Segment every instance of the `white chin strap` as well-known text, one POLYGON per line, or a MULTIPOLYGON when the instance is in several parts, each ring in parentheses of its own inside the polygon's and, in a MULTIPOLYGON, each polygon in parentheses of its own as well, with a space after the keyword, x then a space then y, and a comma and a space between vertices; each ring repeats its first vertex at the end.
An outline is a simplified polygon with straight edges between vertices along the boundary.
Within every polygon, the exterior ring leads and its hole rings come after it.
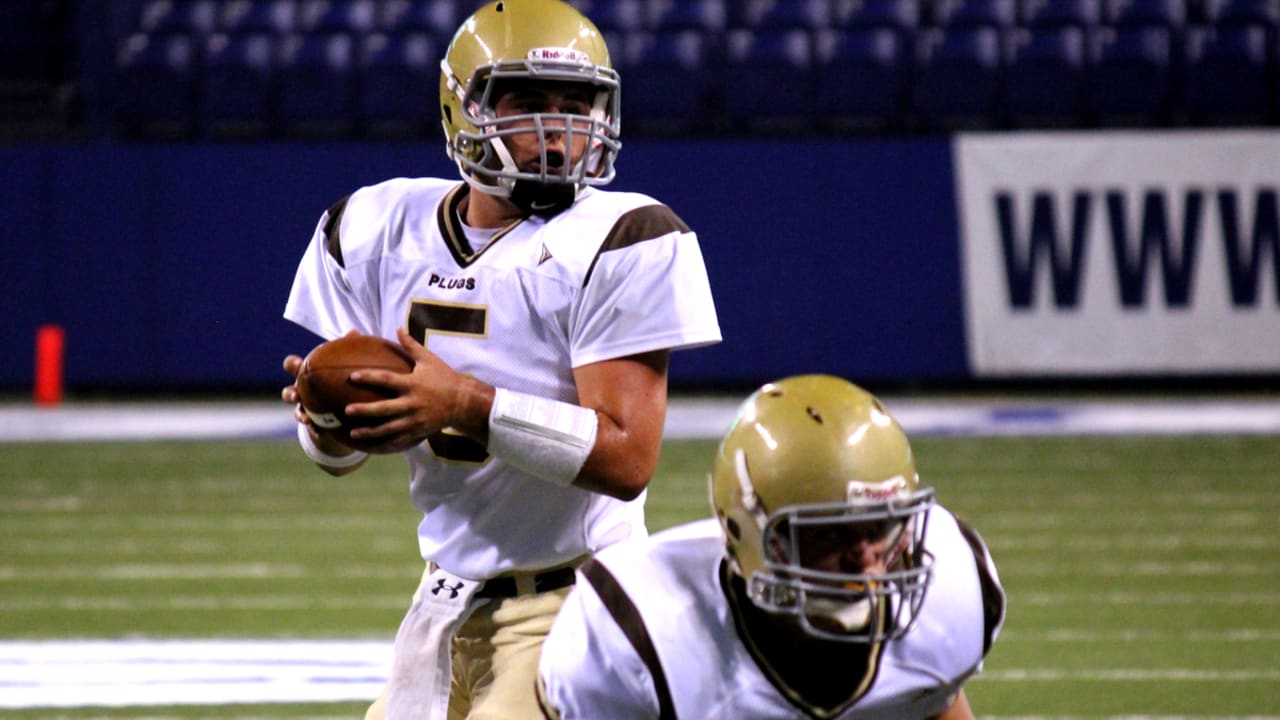
MULTIPOLYGON (((494 152, 501 161, 502 171, 508 174, 514 174, 520 171, 501 137, 494 137, 487 140, 494 152)), ((493 189, 484 191, 492 194, 508 198, 514 186, 515 179, 499 176, 495 178, 496 184, 486 186, 493 189)), ((471 183, 475 186, 476 182, 471 183)))
POLYGON ((500 184, 495 185, 485 182, 471 170, 460 164, 459 167, 462 177, 470 186, 473 189, 488 195, 506 198, 510 196, 511 188, 510 186, 514 184, 514 181, 502 178, 495 178, 500 184))
POLYGON ((811 616, 819 616, 829 620, 848 633, 865 628, 870 620, 871 614, 871 601, 865 598, 852 603, 842 602, 826 599, 807 599, 804 610, 811 616))

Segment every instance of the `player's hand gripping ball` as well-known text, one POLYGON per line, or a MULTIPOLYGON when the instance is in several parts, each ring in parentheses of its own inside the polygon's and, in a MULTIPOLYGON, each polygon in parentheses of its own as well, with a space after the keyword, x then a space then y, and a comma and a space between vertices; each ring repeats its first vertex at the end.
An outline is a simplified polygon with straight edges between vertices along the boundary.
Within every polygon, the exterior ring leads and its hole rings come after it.
POLYGON ((350 438, 352 428, 381 424, 382 418, 347 417, 344 410, 348 404, 373 402, 396 397, 395 393, 383 387, 352 382, 349 375, 355 370, 376 369, 399 373, 410 373, 415 363, 405 350, 397 344, 377 336, 351 334, 320 344, 305 357, 295 383, 301 403, 318 432, 331 435, 349 447, 368 451, 368 446, 350 438))

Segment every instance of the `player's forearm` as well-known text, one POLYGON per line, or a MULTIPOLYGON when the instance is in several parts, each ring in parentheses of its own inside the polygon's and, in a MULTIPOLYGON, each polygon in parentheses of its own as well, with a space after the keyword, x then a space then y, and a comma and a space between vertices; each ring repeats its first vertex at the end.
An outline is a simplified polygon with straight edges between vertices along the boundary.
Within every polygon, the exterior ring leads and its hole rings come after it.
POLYGON ((496 388, 468 375, 460 375, 455 387, 453 402, 454 409, 450 414, 449 426, 486 446, 489 438, 489 418, 495 395, 496 388))
POLYGON ((962 689, 956 696, 949 708, 936 717, 935 720, 976 720, 967 701, 964 691, 962 689))
POLYGON ((661 422, 633 423, 629 428, 602 411, 491 386, 468 376, 456 384, 450 426, 487 446, 490 452, 536 477, 558 485, 573 485, 624 500, 634 499, 646 488, 656 466, 661 434, 661 422))
POLYGON ((656 469, 660 442, 651 442, 643 433, 635 431, 629 432, 602 413, 597 413, 599 420, 596 442, 574 482, 576 486, 626 501, 634 499, 646 489, 656 469))

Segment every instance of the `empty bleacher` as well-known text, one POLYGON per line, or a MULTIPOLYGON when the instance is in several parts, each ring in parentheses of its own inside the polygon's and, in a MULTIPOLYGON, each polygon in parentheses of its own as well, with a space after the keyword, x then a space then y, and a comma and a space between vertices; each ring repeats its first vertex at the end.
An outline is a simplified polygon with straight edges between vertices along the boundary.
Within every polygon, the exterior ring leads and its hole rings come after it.
MULTIPOLYGON (((1274 125, 1278 121, 1280 0, 571 0, 604 31, 624 81, 622 101, 630 137, 680 134, 936 133, 981 129, 1274 125)), ((74 1, 11 4, 1 20, 0 111, 6 122, 38 105, 64 128, 78 122, 66 97, 81 86, 82 101, 97 109, 101 127, 81 127, 82 133, 146 140, 228 138, 420 139, 438 135, 437 65, 457 24, 481 3, 477 0, 126 0, 112 3, 106 51, 95 61, 81 23, 70 22, 74 1)))

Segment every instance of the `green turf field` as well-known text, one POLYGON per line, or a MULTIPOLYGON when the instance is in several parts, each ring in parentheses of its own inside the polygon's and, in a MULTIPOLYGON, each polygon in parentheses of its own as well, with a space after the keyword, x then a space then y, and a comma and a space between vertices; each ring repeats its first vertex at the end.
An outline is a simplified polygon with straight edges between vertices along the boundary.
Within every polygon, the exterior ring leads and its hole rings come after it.
MULTIPOLYGON (((1014 718, 1280 718, 1280 437, 921 439, 914 442, 922 475, 938 489, 940 501, 979 527, 989 542, 1011 599, 1005 632, 968 692, 978 716, 1014 718)), ((401 459, 379 458, 353 477, 331 478, 313 470, 291 443, 263 442, 0 445, 0 639, 223 637, 390 638, 420 573, 401 459)), ((671 441, 650 494, 652 529, 707 515, 705 475, 713 445, 709 442, 671 441)), ((362 703, 0 711, 4 718, 227 718, 254 719, 359 717, 362 703)))

